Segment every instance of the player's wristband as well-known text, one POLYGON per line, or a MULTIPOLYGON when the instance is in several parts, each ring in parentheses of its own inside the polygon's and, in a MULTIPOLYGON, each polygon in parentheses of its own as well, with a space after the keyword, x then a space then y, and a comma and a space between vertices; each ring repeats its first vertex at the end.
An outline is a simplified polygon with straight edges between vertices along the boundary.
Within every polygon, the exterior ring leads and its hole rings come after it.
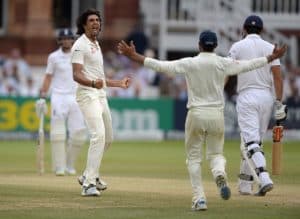
POLYGON ((92 80, 91 86, 94 88, 95 88, 95 80, 92 80))

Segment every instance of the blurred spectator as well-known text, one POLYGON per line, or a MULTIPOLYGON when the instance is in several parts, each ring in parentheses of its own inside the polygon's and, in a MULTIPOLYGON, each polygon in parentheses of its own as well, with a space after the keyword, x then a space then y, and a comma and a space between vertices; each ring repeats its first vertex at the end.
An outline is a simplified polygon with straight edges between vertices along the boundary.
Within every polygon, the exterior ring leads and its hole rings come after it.
POLYGON ((300 106, 300 77, 291 77, 289 81, 290 85, 291 93, 291 95, 287 98, 286 103, 288 106, 300 106), (297 83, 297 79, 298 81, 298 86, 297 83))
POLYGON ((20 95, 23 96, 34 97, 38 97, 39 93, 39 90, 37 86, 36 86, 32 77, 28 77, 26 82, 25 86, 21 87, 20 90, 20 95))
POLYGON ((30 68, 26 61, 21 57, 21 53, 19 49, 18 48, 14 48, 11 52, 9 57, 5 62, 3 67, 3 71, 4 71, 7 77, 11 77, 13 75, 19 79, 21 84, 26 84, 27 78, 31 76, 30 68))
MULTIPOLYGON (((157 73, 151 69, 147 68, 146 68, 142 65, 141 65, 134 63, 139 66, 136 72, 135 77, 139 80, 139 84, 142 89, 140 90, 139 97, 144 98, 158 97, 159 95, 159 90, 156 83, 155 85, 154 83, 157 78, 156 75, 159 73, 157 73)), ((153 50, 149 49, 145 50, 144 54, 148 57, 154 58, 155 55, 153 50)))
POLYGON ((283 72, 285 72, 284 83, 284 90, 283 95, 284 93, 284 99, 287 103, 289 105, 295 105, 299 106, 300 92, 300 68, 293 65, 292 64, 290 60, 287 60, 285 63, 283 72))
POLYGON ((2 71, 2 66, 4 65, 5 59, 4 55, 0 54, 0 68, 2 71))
MULTIPOLYGON (((121 56, 117 54, 112 51, 107 51, 104 56, 104 63, 105 67, 106 77, 118 80, 126 76, 132 78, 131 86, 125 90, 123 89, 107 88, 107 92, 108 96, 114 97, 131 98, 142 98, 159 97, 159 90, 157 86, 153 85, 157 75, 157 73, 151 70, 147 69, 140 65, 136 63, 131 61, 127 58, 125 56, 121 56)), ((154 52, 148 49, 144 52, 149 56, 154 56, 154 52)))
POLYGON ((0 94, 5 95, 10 95, 17 96, 22 95, 37 96, 38 92, 34 85, 30 68, 26 61, 22 58, 20 50, 17 48, 13 48, 8 58, 4 62, 2 69, 1 80, 2 82, 0 86, 0 94))
POLYGON ((121 78, 125 77, 129 77, 132 79, 130 88, 124 89, 118 89, 116 92, 116 93, 118 97, 127 98, 132 98, 139 97, 141 89, 141 87, 140 82, 136 75, 136 73, 138 70, 139 69, 139 65, 130 61, 130 62, 127 63, 126 68, 122 69, 119 70, 116 74, 114 79, 118 80, 121 78))
POLYGON ((0 94, 4 96, 18 96, 19 93, 18 88, 18 83, 12 78, 4 78, 6 79, 2 80, 0 88, 0 94))
POLYGON ((178 75, 177 77, 176 75, 175 81, 174 79, 175 85, 178 89, 177 89, 178 91, 175 97, 177 99, 183 100, 187 100, 187 85, 185 79, 182 75, 178 75))

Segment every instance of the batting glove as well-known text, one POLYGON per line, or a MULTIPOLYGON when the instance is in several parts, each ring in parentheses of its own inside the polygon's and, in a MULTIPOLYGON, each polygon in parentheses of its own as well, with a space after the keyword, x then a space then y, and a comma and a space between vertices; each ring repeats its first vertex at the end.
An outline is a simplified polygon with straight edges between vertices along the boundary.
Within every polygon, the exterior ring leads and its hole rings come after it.
POLYGON ((288 112, 287 105, 282 104, 282 102, 277 100, 276 99, 275 106, 275 114, 274 116, 276 121, 282 121, 286 120, 287 116, 287 110, 288 112))
POLYGON ((41 98, 37 100, 35 105, 36 109, 36 112, 39 117, 40 117, 40 116, 42 113, 45 114, 47 113, 47 109, 46 100, 43 98, 41 98))

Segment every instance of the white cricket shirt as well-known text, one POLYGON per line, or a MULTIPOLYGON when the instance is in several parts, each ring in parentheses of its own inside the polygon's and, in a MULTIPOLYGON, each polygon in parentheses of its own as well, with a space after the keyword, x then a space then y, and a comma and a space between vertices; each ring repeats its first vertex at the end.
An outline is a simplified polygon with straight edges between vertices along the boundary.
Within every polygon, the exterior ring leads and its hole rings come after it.
MULTIPOLYGON (((255 34, 249 34, 242 40, 233 44, 229 52, 229 56, 234 59, 239 60, 247 60, 259 57, 266 56, 271 54, 274 48, 272 44, 262 39, 259 35, 255 34)), ((273 85, 273 76, 271 70, 271 66, 280 65, 279 59, 277 59, 265 66, 240 75, 238 76, 237 91, 240 92, 246 89, 252 88, 261 89, 268 89, 272 91, 273 85)))
POLYGON ((267 58, 265 57, 247 61, 237 61, 230 58, 226 58, 218 56, 214 53, 201 52, 198 56, 171 61, 161 61, 150 58, 145 58, 144 65, 158 72, 163 72, 171 75, 178 74, 184 74, 187 82, 188 99, 187 108, 200 107, 218 107, 223 108, 224 104, 223 92, 224 84, 224 80, 227 75, 232 75, 251 70, 255 68, 263 66, 267 63, 267 58))
MULTIPOLYGON (((103 65, 103 58, 101 49, 97 41, 94 43, 87 38, 85 34, 82 34, 76 41, 73 46, 71 52, 72 53, 71 58, 71 62, 83 65, 83 73, 87 79, 92 80, 100 79, 105 80, 104 70, 103 65)), ((99 96, 106 96, 106 93, 104 89, 99 89, 86 86, 79 84, 78 87, 78 94, 93 93, 99 96)))
POLYGON ((67 53, 63 52, 61 48, 51 53, 48 58, 46 70, 46 74, 48 74, 52 75, 51 86, 51 92, 53 93, 66 94, 71 94, 75 95, 77 87, 77 83, 73 80, 73 77, 72 66, 70 62, 71 58, 71 52, 67 53))

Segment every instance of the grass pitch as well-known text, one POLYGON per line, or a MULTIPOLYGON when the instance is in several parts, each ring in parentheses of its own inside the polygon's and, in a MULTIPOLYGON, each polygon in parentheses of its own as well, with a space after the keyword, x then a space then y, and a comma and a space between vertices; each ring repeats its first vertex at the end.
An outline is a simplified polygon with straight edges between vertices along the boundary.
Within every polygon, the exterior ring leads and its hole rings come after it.
MULTIPOLYGON (((51 171, 51 163, 49 142, 46 146, 46 174, 39 176, 36 169, 35 150, 35 141, 1 141, 0 146, 0 219, 18 218, 31 219, 40 218, 68 218, 72 219, 83 218, 119 218, 123 219, 170 218, 175 219, 202 218, 215 219, 219 218, 242 219, 247 218, 251 219, 260 218, 271 219, 300 218, 300 178, 299 169, 300 163, 299 154, 300 150, 299 142, 285 142, 283 158, 283 175, 272 177, 275 184, 275 189, 264 197, 244 196, 238 195, 236 185, 239 166, 239 143, 235 141, 227 141, 225 145, 225 155, 227 159, 227 169, 232 195, 230 200, 224 201, 220 198, 206 162, 202 166, 204 183, 208 204, 208 210, 204 212, 194 212, 190 211, 191 199, 191 188, 185 164, 185 153, 182 141, 147 142, 115 142, 105 155, 102 162, 101 173, 104 179, 109 185, 108 190, 103 192, 100 197, 80 197, 81 189, 77 182, 77 176, 56 177, 51 171)), ((87 148, 86 144, 77 163, 77 169, 80 173, 85 165, 87 148)), ((271 143, 266 142, 264 148, 269 168, 271 161, 271 143)))

